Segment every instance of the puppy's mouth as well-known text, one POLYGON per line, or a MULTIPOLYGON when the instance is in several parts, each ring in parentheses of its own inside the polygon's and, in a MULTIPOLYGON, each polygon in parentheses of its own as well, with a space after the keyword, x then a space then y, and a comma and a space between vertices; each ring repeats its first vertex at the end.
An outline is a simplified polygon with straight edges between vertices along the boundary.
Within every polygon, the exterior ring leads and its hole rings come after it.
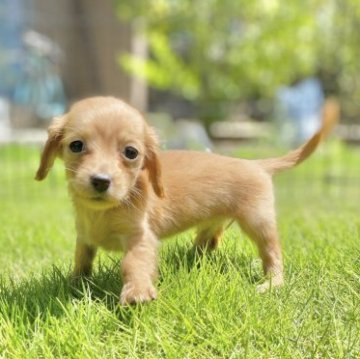
POLYGON ((106 196, 93 196, 95 197, 90 197, 90 200, 97 202, 104 202, 109 200, 104 197, 106 196))
POLYGON ((99 209, 107 209, 119 205, 120 201, 119 199, 114 197, 110 194, 109 193, 99 194, 90 193, 86 191, 74 191, 73 193, 77 199, 77 200, 81 202, 86 206, 90 208, 99 209))
POLYGON ((74 183, 70 183, 70 190, 76 200, 80 202, 87 207, 97 209, 107 209, 115 207, 121 204, 123 198, 127 194, 121 193, 125 190, 121 189, 117 189, 116 193, 114 193, 114 190, 110 190, 99 193, 91 188, 74 183))
POLYGON ((90 201, 90 202, 101 203, 117 204, 121 201, 117 198, 112 196, 112 195, 108 193, 103 193, 105 194, 96 194, 88 196, 86 199, 90 201))
POLYGON ((90 209, 101 210, 105 210, 113 208, 118 206, 120 202, 119 200, 108 195, 78 195, 77 197, 79 201, 83 203, 83 205, 84 205, 90 209))

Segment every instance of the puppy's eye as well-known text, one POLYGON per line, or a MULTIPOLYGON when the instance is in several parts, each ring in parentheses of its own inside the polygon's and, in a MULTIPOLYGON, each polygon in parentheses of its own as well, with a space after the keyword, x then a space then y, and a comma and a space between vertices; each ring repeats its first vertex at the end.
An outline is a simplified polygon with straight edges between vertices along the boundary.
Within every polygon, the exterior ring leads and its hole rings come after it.
POLYGON ((70 150, 75 153, 79 153, 83 151, 85 146, 83 142, 79 140, 78 140, 71 142, 69 145, 70 150))
POLYGON ((135 159, 138 155, 138 150, 131 146, 127 146, 126 148, 125 146, 124 152, 123 152, 126 158, 131 160, 135 159))

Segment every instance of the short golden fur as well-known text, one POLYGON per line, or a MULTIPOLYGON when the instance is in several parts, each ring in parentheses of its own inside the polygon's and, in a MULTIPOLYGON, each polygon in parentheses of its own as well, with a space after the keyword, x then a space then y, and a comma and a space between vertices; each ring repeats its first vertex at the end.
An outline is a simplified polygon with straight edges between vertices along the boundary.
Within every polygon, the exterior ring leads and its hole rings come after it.
POLYGON ((198 231, 194 244, 200 248, 216 248, 226 224, 234 219, 256 244, 262 261, 267 280, 257 288, 261 292, 272 286, 280 286, 283 282, 283 270, 281 250, 276 225, 273 190, 271 175, 277 172, 297 165, 311 154, 336 120, 338 109, 335 103, 330 101, 325 108, 323 127, 303 146, 282 157, 262 160, 247 160, 194 151, 158 151, 156 136, 138 111, 120 100, 108 97, 95 97, 77 102, 66 115, 55 119, 49 128, 49 136, 44 148, 36 178, 40 180, 44 179, 57 156, 64 160, 69 191, 75 207, 77 235, 74 276, 89 275, 97 248, 101 247, 108 250, 121 250, 125 252, 122 264, 123 286, 120 298, 122 304, 146 301, 156 298, 154 283, 157 273, 157 253, 160 239, 197 225, 198 231), (75 146, 76 153, 70 146, 75 146))

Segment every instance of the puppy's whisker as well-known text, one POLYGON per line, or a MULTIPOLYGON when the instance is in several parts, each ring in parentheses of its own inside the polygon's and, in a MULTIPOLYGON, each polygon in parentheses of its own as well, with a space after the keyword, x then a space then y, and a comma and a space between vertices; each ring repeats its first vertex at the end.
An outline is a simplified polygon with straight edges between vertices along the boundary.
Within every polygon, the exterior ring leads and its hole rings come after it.
POLYGON ((75 169, 69 167, 65 167, 65 169, 71 172, 75 173, 79 173, 79 171, 75 169))
POLYGON ((135 188, 133 188, 128 195, 128 196, 123 199, 122 202, 127 208, 130 208, 135 209, 135 210, 140 212, 144 210, 136 205, 137 201, 134 201, 134 199, 144 200, 144 198, 142 192, 135 188))

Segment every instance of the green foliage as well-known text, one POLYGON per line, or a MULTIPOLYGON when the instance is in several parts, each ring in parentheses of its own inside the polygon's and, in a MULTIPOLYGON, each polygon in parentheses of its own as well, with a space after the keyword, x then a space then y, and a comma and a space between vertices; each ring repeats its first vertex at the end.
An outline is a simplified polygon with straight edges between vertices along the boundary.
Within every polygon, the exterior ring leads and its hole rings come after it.
POLYGON ((150 85, 163 90, 169 90, 197 104, 200 116, 207 118, 214 114, 214 107, 207 112, 205 108, 211 104, 215 106, 237 100, 258 97, 271 98, 279 86, 307 76, 322 73, 332 91, 341 95, 349 95, 356 89, 358 94, 360 89, 358 85, 360 69, 359 61, 360 37, 358 29, 360 25, 360 3, 356 0, 295 0, 283 2, 278 0, 257 0, 253 1, 237 0, 136 0, 128 1, 117 1, 117 10, 120 17, 127 20, 142 19, 149 42, 151 57, 144 61, 128 54, 121 56, 119 60, 121 64, 128 72, 147 79, 150 85))
MULTIPOLYGON (((279 358, 358 358, 360 351, 360 271, 359 237, 360 233, 358 171, 360 160, 358 152, 335 144, 316 155, 299 168, 277 177, 276 185, 279 215, 279 230, 284 250, 286 281, 284 288, 262 295, 255 293, 256 282, 261 280, 261 268, 254 246, 235 226, 226 231, 219 250, 199 258, 191 251, 193 232, 179 235, 163 244, 160 255, 159 299, 149 304, 124 308, 117 305, 121 287, 119 256, 100 251, 92 278, 77 285, 71 284, 67 277, 70 272, 75 244, 74 220, 66 189, 62 166, 58 162, 46 181, 39 183, 33 180, 38 160, 39 149, 24 147, 8 147, 0 149, 0 198, 0 266, 0 357, 5 358, 279 358), (330 172, 336 176, 334 181, 324 184, 323 180, 330 172)), ((246 157, 259 157, 249 149, 246 157)))
POLYGON ((183 96, 190 99, 196 98, 199 94, 199 85, 198 80, 191 71, 189 71, 179 57, 177 57, 172 51, 168 40, 161 32, 154 32, 149 35, 149 43, 154 54, 156 54, 156 60, 150 59, 146 61, 130 55, 128 54, 123 55, 120 61, 123 67, 128 71, 142 77, 146 78, 151 84, 159 89, 180 88, 183 96), (171 71, 172 76, 169 76, 169 71, 171 71))

